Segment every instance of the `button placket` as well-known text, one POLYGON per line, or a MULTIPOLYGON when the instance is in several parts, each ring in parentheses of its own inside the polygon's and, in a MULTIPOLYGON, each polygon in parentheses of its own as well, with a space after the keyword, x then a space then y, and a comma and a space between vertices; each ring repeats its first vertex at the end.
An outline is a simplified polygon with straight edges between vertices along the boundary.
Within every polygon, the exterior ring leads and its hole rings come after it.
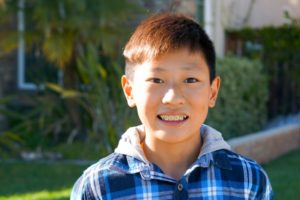
POLYGON ((187 185, 186 178, 183 178, 179 181, 178 181, 175 188, 176 188, 174 192, 174 199, 177 200, 184 200, 188 199, 188 194, 187 185))

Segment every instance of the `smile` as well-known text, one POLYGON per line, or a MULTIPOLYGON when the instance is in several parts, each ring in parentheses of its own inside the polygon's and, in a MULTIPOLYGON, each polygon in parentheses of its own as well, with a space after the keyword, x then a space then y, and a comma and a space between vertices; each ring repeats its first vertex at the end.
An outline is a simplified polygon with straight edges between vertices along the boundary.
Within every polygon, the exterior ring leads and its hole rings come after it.
POLYGON ((174 122, 179 121, 183 121, 189 118, 188 117, 187 115, 158 115, 158 118, 164 121, 176 121, 174 122))

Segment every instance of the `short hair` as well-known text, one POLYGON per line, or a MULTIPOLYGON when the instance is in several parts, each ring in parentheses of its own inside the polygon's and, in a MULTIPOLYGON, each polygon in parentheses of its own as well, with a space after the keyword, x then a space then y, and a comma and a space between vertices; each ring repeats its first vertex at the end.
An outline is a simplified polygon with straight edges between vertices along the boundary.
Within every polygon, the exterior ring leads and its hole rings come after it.
POLYGON ((125 74, 129 76, 131 75, 135 64, 141 64, 146 61, 152 60, 164 54, 184 48, 188 48, 191 53, 201 52, 209 68, 210 78, 210 83, 215 77, 215 66, 216 58, 214 45, 200 25, 192 19, 182 14, 174 13, 160 13, 152 16, 140 23, 128 41, 123 52, 126 64, 125 70, 125 74))

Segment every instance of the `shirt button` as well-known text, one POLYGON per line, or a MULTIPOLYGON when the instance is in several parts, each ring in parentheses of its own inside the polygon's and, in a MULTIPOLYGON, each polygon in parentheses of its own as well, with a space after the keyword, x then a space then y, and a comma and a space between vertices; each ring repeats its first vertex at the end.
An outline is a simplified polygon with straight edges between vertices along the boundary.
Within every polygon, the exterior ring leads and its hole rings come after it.
POLYGON ((177 191, 182 191, 183 189, 183 185, 182 184, 178 184, 177 189, 179 190, 177 191))
POLYGON ((142 177, 146 180, 151 180, 151 177, 150 166, 146 166, 148 165, 144 166, 144 168, 141 172, 142 177))

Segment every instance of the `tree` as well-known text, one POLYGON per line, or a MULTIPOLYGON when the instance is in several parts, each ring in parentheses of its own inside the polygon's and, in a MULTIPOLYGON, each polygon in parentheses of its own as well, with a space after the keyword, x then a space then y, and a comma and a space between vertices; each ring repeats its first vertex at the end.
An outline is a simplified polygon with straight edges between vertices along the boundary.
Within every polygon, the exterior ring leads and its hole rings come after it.
MULTIPOLYGON (((118 70, 107 68, 117 64, 114 62, 120 60, 120 45, 127 36, 129 20, 142 10, 137 5, 126 0, 112 0, 108 1, 104 0, 54 0, 50 1, 46 0, 0 0, 0 27, 16 21, 16 14, 24 2, 24 10, 27 27, 31 27, 24 31, 26 48, 28 50, 34 46, 38 47, 48 61, 54 64, 63 71, 63 89, 57 86, 52 84, 52 89, 61 92, 76 91, 83 84, 92 82, 89 80, 83 80, 83 74, 87 75, 86 68, 91 68, 90 64, 97 65, 96 70, 100 69, 102 75, 97 78, 104 78, 103 73, 108 73, 105 71, 118 70)), ((83 128, 83 122, 80 107, 83 103, 71 97, 72 98, 65 98, 65 105, 69 115, 75 127, 72 130, 73 135, 69 139, 77 135, 83 128)), ((17 48, 17 40, 18 32, 15 27, 1 31, 0 36, 0 55, 11 51, 17 48)), ((91 76, 84 76, 91 79, 91 76)), ((95 73, 95 68, 91 70, 95 73)), ((84 96, 81 92, 80 97, 84 96)))

